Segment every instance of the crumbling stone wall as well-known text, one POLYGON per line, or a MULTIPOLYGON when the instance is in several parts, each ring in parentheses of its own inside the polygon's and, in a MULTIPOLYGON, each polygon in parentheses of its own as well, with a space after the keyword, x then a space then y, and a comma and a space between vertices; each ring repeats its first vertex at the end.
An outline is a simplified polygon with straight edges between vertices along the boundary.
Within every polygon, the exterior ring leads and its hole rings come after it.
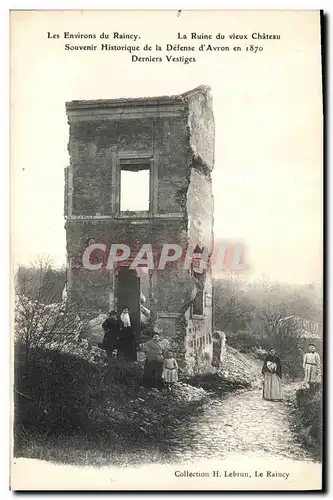
MULTIPOLYGON (((191 92, 185 95, 187 106, 187 116, 189 139, 189 150, 190 175, 186 199, 187 203, 188 231, 188 237, 189 245, 207 249, 210 255, 213 250, 214 239, 213 230, 213 221, 214 205, 211 173, 214 167, 215 133, 215 127, 210 89, 206 87, 200 87, 197 92, 191 92)), ((207 267, 204 288, 204 304, 203 319, 190 318, 187 328, 187 356, 195 358, 197 364, 202 365, 207 364, 207 359, 212 360, 213 354, 212 331, 212 276, 210 267, 207 267)))

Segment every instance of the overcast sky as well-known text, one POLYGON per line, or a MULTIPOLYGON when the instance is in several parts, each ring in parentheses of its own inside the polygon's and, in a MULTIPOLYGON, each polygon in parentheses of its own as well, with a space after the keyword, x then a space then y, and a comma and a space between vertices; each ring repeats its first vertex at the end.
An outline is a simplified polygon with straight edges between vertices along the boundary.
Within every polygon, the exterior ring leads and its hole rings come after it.
POLYGON ((28 12, 14 13, 12 20, 12 146, 12 235, 14 263, 27 264, 39 254, 51 255, 57 265, 65 264, 65 237, 63 211, 64 181, 64 168, 69 162, 67 147, 69 129, 65 112, 65 102, 75 99, 91 99, 178 94, 201 85, 211 85, 216 129, 216 148, 213 184, 215 203, 215 240, 232 240, 245 245, 250 279, 266 275, 272 279, 292 283, 306 283, 321 279, 322 227, 322 125, 319 14, 312 12, 183 12, 178 18, 175 12, 138 12, 134 15, 124 12, 28 12), (47 33, 116 31, 141 34, 141 43, 178 43, 177 33, 245 33, 260 32, 281 34, 281 39, 262 42, 264 50, 256 54, 248 52, 197 53, 197 63, 132 63, 127 52, 64 52, 65 39, 47 40, 47 33))

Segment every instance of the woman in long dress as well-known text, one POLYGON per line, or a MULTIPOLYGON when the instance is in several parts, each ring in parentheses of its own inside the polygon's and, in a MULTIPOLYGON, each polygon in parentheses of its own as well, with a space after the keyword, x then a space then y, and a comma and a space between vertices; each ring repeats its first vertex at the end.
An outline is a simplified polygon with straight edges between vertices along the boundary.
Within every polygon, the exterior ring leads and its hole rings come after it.
POLYGON ((319 354, 316 351, 316 347, 313 343, 308 345, 309 352, 304 355, 303 365, 304 371, 304 380, 305 384, 309 384, 310 387, 313 387, 319 383, 321 378, 321 363, 319 354))
POLYGON ((158 333, 154 333, 152 339, 145 343, 142 347, 142 351, 146 354, 146 358, 144 367, 143 380, 143 385, 146 387, 162 388, 163 382, 162 378, 164 354, 159 335, 158 333))
POLYGON ((113 360, 114 351, 118 348, 119 337, 120 331, 120 324, 117 315, 117 311, 111 311, 107 319, 103 322, 102 327, 105 333, 102 344, 99 346, 106 350, 107 354, 108 362, 109 366, 113 360))
POLYGON ((262 372, 264 378, 263 381, 263 398, 267 400, 276 401, 282 401, 282 391, 281 384, 282 370, 280 358, 276 354, 275 349, 271 348, 267 356, 264 361, 262 372))

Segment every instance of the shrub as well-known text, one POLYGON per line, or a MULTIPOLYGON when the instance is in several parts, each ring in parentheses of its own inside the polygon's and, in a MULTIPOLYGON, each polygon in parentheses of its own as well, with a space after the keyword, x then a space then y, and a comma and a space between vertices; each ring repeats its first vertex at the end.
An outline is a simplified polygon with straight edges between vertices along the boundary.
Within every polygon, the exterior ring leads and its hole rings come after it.
POLYGON ((89 449, 117 452, 121 461, 121 454, 131 451, 141 454, 151 449, 163 454, 171 451, 170 439, 178 432, 181 421, 190 417, 200 410, 208 396, 205 391, 179 383, 172 394, 166 391, 148 390, 139 387, 142 373, 142 365, 125 361, 121 359, 114 359, 109 367, 101 360, 93 361, 95 348, 83 341, 77 345, 73 345, 73 352, 61 352, 48 349, 33 352, 34 364, 25 365, 24 352, 19 345, 15 346, 15 408, 14 427, 15 443, 14 456, 40 457, 41 456, 54 457, 59 460, 58 442, 68 443, 75 442, 85 443, 85 449, 75 450, 68 450, 67 457, 71 456, 74 462, 89 449), (40 452, 40 446, 33 443, 42 443, 49 450, 40 452))
POLYGON ((67 433, 76 430, 87 430, 89 418, 88 411, 89 406, 93 405, 93 401, 99 398, 102 385, 103 372, 99 366, 77 356, 56 351, 48 350, 33 352, 33 362, 27 368, 23 349, 16 345, 15 350, 15 429, 34 429, 52 434, 67 433))
POLYGON ((301 388, 296 393, 295 421, 296 425, 296 431, 300 440, 306 448, 310 450, 318 459, 321 455, 322 435, 322 392, 320 388, 311 389, 301 388))
POLYGON ((227 344, 243 353, 252 352, 256 352, 256 350, 260 348, 261 343, 259 338, 251 333, 246 331, 242 331, 234 334, 232 333, 227 333, 227 344))
POLYGON ((112 363, 111 367, 108 371, 108 381, 113 384, 119 384, 128 387, 134 387, 138 388, 141 384, 142 376, 142 369, 141 365, 137 363, 135 364, 126 361, 120 358, 115 358, 112 363))

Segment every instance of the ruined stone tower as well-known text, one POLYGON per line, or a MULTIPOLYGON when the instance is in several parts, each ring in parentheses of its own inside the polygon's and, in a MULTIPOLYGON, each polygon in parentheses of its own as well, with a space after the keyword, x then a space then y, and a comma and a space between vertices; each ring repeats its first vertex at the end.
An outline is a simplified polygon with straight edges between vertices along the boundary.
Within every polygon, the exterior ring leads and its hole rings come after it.
POLYGON ((162 270, 155 269, 145 273, 130 269, 131 260, 142 244, 150 244, 157 255, 164 243, 177 244, 184 249, 191 247, 200 252, 205 248, 211 252, 213 247, 213 203, 211 173, 214 165, 214 121, 210 88, 202 86, 181 95, 145 98, 67 102, 66 107, 70 133, 68 148, 70 156, 70 165, 66 170, 65 207, 68 265, 68 286, 72 296, 84 311, 92 316, 100 310, 106 313, 110 310, 129 306, 137 336, 140 336, 140 299, 151 312, 151 319, 176 346, 179 361, 191 369, 195 359, 200 366, 203 359, 208 360, 212 353, 212 281, 210 265, 203 271, 193 264, 185 270, 183 259, 170 263, 162 270), (131 249, 131 257, 113 270, 107 269, 105 256, 95 254, 95 261, 101 260, 101 270, 91 271, 82 266, 82 256, 87 246, 95 243, 104 244, 108 250, 113 243, 127 244, 131 249))

